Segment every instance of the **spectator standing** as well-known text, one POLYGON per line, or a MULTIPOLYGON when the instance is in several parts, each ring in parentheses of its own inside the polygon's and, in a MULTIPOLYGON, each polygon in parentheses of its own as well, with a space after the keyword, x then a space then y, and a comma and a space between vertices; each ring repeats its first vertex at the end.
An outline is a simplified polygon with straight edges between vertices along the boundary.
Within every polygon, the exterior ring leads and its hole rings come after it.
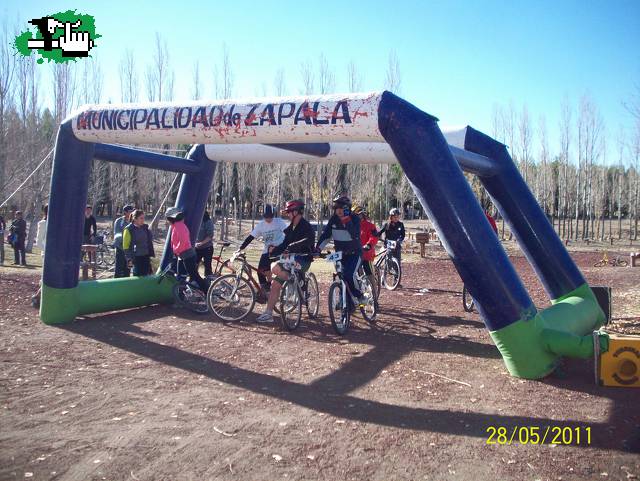
POLYGON ((47 225, 48 213, 48 205, 44 205, 42 210, 43 214, 42 219, 38 222, 37 226, 36 243, 35 241, 36 246, 41 250, 41 256, 44 257, 44 254, 46 242, 47 225))
POLYGON ((26 231, 27 225, 24 219, 21 211, 16 211, 10 228, 10 232, 12 237, 12 246, 14 250, 14 265, 19 265, 26 266, 26 256, 25 249, 26 231))
POLYGON ((115 253, 115 261, 114 278, 130 277, 130 270, 127 261, 126 255, 123 246, 123 233, 125 228, 129 223, 129 218, 134 209, 132 205, 125 205, 123 208, 123 215, 115 220, 113 226, 115 253))
POLYGON ((204 260, 205 277, 213 274, 212 267, 213 248, 214 224, 208 212, 206 210, 203 215, 203 219, 197 236, 195 245, 196 253, 196 265, 199 265, 200 261, 204 260))
POLYGON ((127 260, 133 268, 133 276, 146 276, 151 274, 151 267, 150 258, 155 256, 151 232, 145 222, 145 216, 144 211, 137 209, 131 214, 131 223, 125 227, 123 234, 123 248, 125 252, 127 260))
POLYGON ((87 204, 85 211, 85 215, 83 237, 83 244, 92 244, 94 238, 97 233, 97 225, 95 217, 92 214, 92 207, 87 204))

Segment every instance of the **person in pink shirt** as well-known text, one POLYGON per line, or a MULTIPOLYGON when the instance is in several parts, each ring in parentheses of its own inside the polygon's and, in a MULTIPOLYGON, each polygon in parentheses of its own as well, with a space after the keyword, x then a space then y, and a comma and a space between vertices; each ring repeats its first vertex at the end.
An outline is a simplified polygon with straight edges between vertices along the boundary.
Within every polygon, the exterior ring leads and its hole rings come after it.
POLYGON ((206 293, 208 289, 208 284, 200 275, 198 271, 196 252, 191 243, 189 230, 184 221, 184 214, 182 210, 176 206, 167 210, 165 216, 171 227, 170 236, 170 242, 173 253, 182 264, 189 276, 190 282, 195 282, 202 291, 206 293))

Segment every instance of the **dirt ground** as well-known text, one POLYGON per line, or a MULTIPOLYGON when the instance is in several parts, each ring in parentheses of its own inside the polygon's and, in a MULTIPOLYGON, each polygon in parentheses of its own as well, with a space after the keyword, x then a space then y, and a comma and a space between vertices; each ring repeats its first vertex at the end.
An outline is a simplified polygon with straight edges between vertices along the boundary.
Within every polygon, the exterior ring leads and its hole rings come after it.
MULTIPOLYGON (((346 338, 333 335, 323 296, 320 320, 306 321, 294 335, 250 321, 227 325, 164 305, 96 316, 60 327, 44 326, 28 303, 36 288, 39 272, 0 267, 0 479, 113 480, 233 480, 317 479, 328 480, 628 480, 640 477, 640 390, 597 387, 594 383, 592 361, 568 360, 561 371, 542 381, 524 381, 509 376, 477 313, 465 314, 461 305, 461 281, 440 249, 432 248, 427 259, 406 263, 402 290, 382 293, 379 324, 372 327, 359 318, 346 338), (487 445, 488 427, 567 427, 582 428, 581 445, 487 445), (585 428, 591 428, 591 444, 585 443, 585 428)), ((613 329, 640 334, 640 268, 589 267, 601 256, 596 252, 572 253, 591 285, 614 286, 613 329)), ((539 307, 548 305, 543 289, 523 257, 515 255, 513 261, 539 307)), ((325 297, 329 278, 323 269, 320 282, 325 297)))

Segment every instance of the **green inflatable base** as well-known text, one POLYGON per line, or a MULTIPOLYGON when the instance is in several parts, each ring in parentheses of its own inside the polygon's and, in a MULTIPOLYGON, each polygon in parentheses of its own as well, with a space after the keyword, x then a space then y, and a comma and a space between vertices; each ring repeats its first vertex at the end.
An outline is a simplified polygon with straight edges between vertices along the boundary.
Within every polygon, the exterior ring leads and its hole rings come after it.
POLYGON ((56 324, 72 322, 77 316, 88 314, 112 311, 156 304, 171 303, 173 299, 172 289, 175 281, 171 279, 165 278, 159 283, 159 276, 136 277, 90 281, 80 281, 76 287, 67 289, 54 288, 44 285, 42 287, 40 309, 40 318, 46 324, 56 324))
POLYGON ((490 332, 491 337, 501 353, 508 371, 514 376, 529 379, 540 379, 551 373, 555 368, 560 357, 564 356, 585 358, 593 355, 593 341, 592 332, 605 324, 605 315, 587 283, 558 299, 552 300, 552 306, 539 312, 535 316, 519 320, 502 329, 490 332))

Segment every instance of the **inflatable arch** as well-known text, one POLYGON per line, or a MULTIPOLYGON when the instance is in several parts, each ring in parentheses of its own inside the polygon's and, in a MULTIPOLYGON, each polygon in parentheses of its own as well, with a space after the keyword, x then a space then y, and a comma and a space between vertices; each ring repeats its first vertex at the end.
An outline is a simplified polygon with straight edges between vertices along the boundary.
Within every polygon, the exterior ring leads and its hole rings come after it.
MULTIPOLYGON (((187 223, 193 235, 198 231, 217 161, 280 162, 400 163, 460 275, 475 300, 480 313, 512 376, 540 378, 554 370, 560 355, 587 357, 593 354, 592 332, 605 323, 605 316, 589 287, 523 180, 503 144, 470 127, 444 135, 439 128, 436 118, 389 92, 294 98, 271 98, 184 104, 166 103, 86 106, 63 122, 58 132, 53 166, 40 316, 46 324, 70 322, 79 315, 172 301, 169 283, 158 284, 156 276, 79 282, 80 246, 91 159, 124 163, 183 173, 176 205, 185 208, 187 223), (550 297, 552 306, 538 311, 496 237, 463 174, 463 169, 477 175, 503 215, 550 297), (156 154, 109 144, 111 142, 135 144, 146 143, 196 143, 186 158, 156 154)), ((169 260, 166 246, 162 265, 169 260)))

